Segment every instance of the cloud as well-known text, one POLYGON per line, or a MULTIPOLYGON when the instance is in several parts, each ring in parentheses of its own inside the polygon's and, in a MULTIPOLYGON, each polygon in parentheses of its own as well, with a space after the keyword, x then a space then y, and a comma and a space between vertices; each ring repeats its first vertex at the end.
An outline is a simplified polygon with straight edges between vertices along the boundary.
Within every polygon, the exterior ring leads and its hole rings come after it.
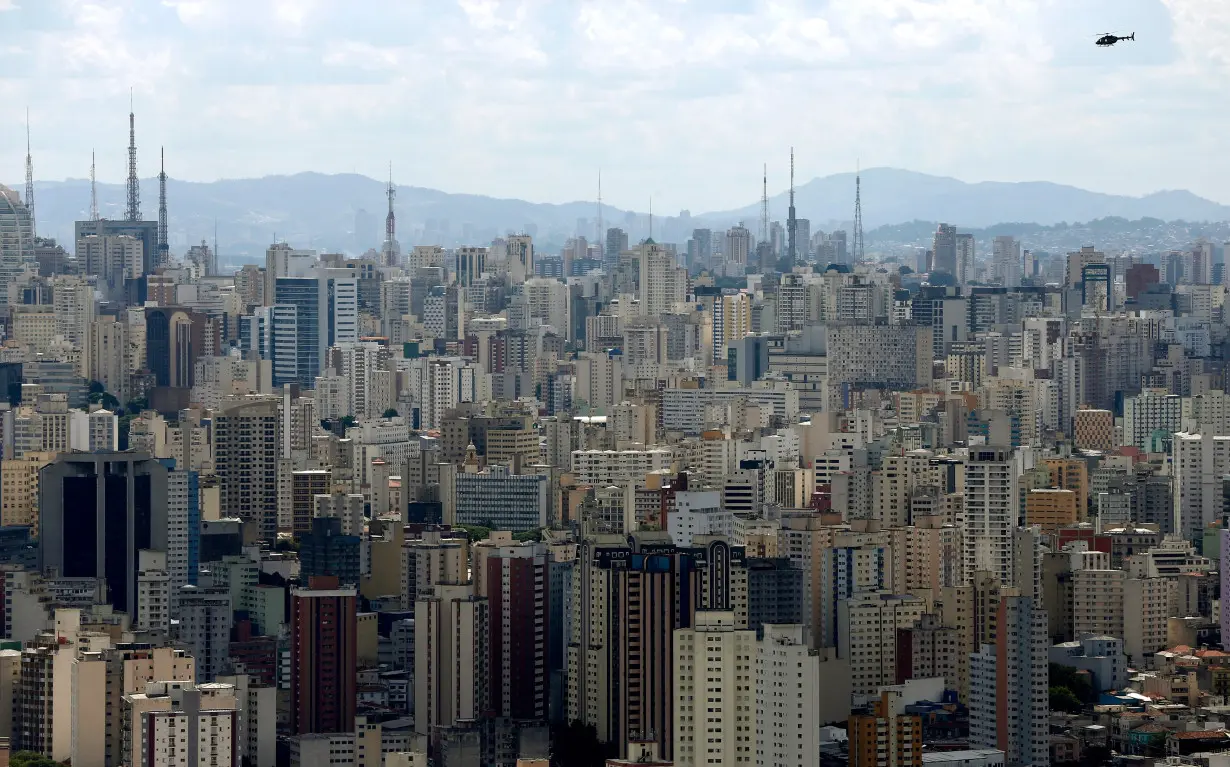
MULTIPOLYGON (((1230 83, 1230 4, 1217 0, 621 0, 432 0, 329 3, 322 0, 41 0, 34 4, 0 0, 7 22, 0 26, 0 100, 32 106, 36 168, 41 177, 82 176, 97 145, 100 178, 122 178, 128 89, 135 94, 142 168, 153 168, 153 147, 165 143, 172 175, 200 180, 312 170, 382 175, 390 159, 402 183, 547 201, 592 197, 597 168, 604 168, 604 197, 617 205, 642 207, 651 193, 664 209, 736 207, 758 197, 761 162, 769 162, 771 187, 785 186, 787 147, 797 147, 799 179, 867 165, 889 165, 977 180, 1047 179, 1116 193, 1185 187, 1217 199, 1230 168, 1215 128, 1230 116, 1221 94, 1230 83), (1090 43, 1106 26, 1139 33, 1137 42, 1102 51, 1090 43)), ((17 123, 0 126, 0 178, 20 176, 24 139, 17 123)))

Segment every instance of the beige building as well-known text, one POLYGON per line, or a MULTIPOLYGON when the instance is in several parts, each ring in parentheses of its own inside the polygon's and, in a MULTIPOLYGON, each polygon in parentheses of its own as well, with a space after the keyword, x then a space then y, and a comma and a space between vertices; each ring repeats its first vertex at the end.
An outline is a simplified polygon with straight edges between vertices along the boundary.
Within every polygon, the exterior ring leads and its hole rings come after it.
POLYGON ((1114 417, 1112 411, 1099 409, 1078 409, 1074 417, 1074 446, 1081 449, 1108 451, 1115 447, 1114 430, 1114 417))
POLYGON ((674 632, 674 761, 681 767, 716 764, 731 765, 756 763, 754 661, 756 654, 756 631, 736 629, 734 613, 727 611, 697 611, 693 628, 679 629, 674 632))
POLYGON ((1075 491, 1056 488, 1033 489, 1026 493, 1025 506, 1026 526, 1041 526, 1043 533, 1056 536, 1060 528, 1076 523, 1080 517, 1079 499, 1075 491))
MULTIPOLYGON (((1124 637, 1124 590, 1127 573, 1121 570, 1099 569, 1082 569, 1073 572, 1073 618, 1075 635, 1079 637, 1084 634, 1105 635, 1124 637)), ((1163 636, 1165 627, 1163 620, 1163 636)))
POLYGON ((212 683, 197 685, 187 682, 150 682, 143 692, 124 695, 124 760, 127 764, 154 767, 187 767, 191 765, 207 765, 221 767, 238 767, 234 755, 238 752, 239 712, 234 688, 231 684, 212 683))
POLYGON ((755 758, 758 764, 815 764, 819 761, 820 728, 827 723, 841 720, 848 715, 851 705, 849 663, 837 658, 834 648, 812 650, 806 640, 804 625, 765 625, 763 637, 756 646, 755 663, 755 758))
POLYGON ((942 588, 960 586, 965 583, 962 538, 961 529, 955 525, 946 524, 943 515, 914 516, 915 524, 908 527, 892 528, 888 531, 892 562, 891 590, 895 593, 915 593, 926 589, 935 599, 942 588))
POLYGON ((1155 577, 1151 578, 1128 578, 1124 585, 1124 626, 1123 631, 1124 651, 1129 663, 1141 663, 1146 656, 1167 647, 1168 618, 1171 613, 1172 596, 1177 584, 1170 578, 1155 577))
POLYGON ((37 538, 39 519, 39 470, 54 460, 56 453, 31 452, 19 459, 6 460, 0 461, 0 525, 25 525, 31 527, 31 536, 37 538))
POLYGON ((415 732, 436 741, 448 729, 481 719, 487 710, 488 684, 488 602, 486 598, 476 596, 473 585, 438 585, 426 590, 420 587, 414 606, 416 647, 414 667, 415 732))
POLYGON ((838 654, 850 662, 851 692, 855 695, 874 695, 881 686, 894 684, 896 680, 897 638, 899 630, 913 628, 927 608, 923 599, 909 595, 894 595, 881 592, 857 595, 838 601, 838 654))

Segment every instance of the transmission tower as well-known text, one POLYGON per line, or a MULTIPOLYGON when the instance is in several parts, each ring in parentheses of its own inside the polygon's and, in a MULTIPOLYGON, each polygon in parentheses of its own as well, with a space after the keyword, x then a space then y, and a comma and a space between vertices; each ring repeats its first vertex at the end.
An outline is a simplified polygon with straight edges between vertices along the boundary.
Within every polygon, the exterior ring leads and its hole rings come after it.
POLYGON ((36 224, 32 156, 30 146, 30 132, 29 113, 27 107, 26 116, 27 141, 25 201, 30 216, 32 237, 37 238, 36 224))
POLYGON ((168 221, 166 187, 167 177, 165 171, 165 149, 160 147, 159 199, 157 236, 158 260, 159 265, 165 265, 169 263, 168 221))
POLYGON ((90 220, 96 221, 100 219, 99 215, 97 200, 95 176, 95 155, 92 149, 91 157, 90 180, 90 220))
POLYGON ((863 262, 865 258, 865 247, 861 205, 861 171, 856 163, 856 190, 854 214, 853 233, 854 242, 851 251, 855 262, 863 262))
POLYGON ((767 186, 767 162, 763 168, 762 191, 761 210, 759 240, 764 243, 769 241, 769 216, 767 186))
POLYGON ((790 262, 792 266, 797 263, 797 245, 796 241, 797 227, 797 222, 795 205, 794 172, 794 160, 793 147, 790 149, 790 173, 789 202, 787 226, 787 247, 790 262))
POLYGON ((601 185, 601 171, 599 168, 598 175, 597 198, 597 234, 596 239, 604 264, 606 259, 605 244, 605 236, 603 224, 602 192, 601 185))
POLYGON ((388 211, 386 217, 386 235, 384 261, 386 266, 395 266, 398 258, 395 245, 395 233, 396 225, 395 221, 394 204, 396 193, 396 188, 393 182, 391 162, 389 168, 389 179, 386 193, 388 200, 388 211))
POLYGON ((141 221, 139 180, 137 174, 137 151, 135 141, 135 115, 132 109, 130 92, 130 142, 128 150, 129 158, 129 169, 127 185, 127 201, 126 220, 134 222, 141 221))

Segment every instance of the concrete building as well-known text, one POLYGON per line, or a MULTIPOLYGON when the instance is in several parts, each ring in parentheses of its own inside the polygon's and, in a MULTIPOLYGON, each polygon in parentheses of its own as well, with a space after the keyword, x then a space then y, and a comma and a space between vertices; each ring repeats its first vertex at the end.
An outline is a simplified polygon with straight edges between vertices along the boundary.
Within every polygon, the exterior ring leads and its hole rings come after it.
POLYGON ((878 700, 873 702, 870 713, 851 715, 848 721, 850 767, 919 767, 922 763, 922 723, 920 715, 906 712, 906 702, 900 690, 890 689, 881 692, 878 700))
POLYGON ((984 644, 971 660, 970 725, 969 745, 974 748, 996 748, 1005 752, 1005 762, 1026 767, 1046 767, 1050 764, 1048 712, 1048 688, 1049 674, 1046 612, 1028 596, 1005 596, 1000 603, 994 644, 984 644))
POLYGON ((488 599, 476 595, 472 585, 440 585, 420 590, 415 606, 415 647, 414 668, 415 732, 428 739, 430 754, 439 754, 444 748, 448 734, 482 718, 489 709, 490 682, 488 677, 490 644, 488 599))
POLYGON ((1016 526, 1019 514, 1018 467, 1011 450, 1003 447, 979 447, 971 450, 969 459, 965 465, 965 507, 964 566, 965 572, 988 571, 1005 584, 1013 582, 1012 532, 1016 526))
POLYGON ((1095 692, 1120 689, 1127 684, 1127 663, 1121 639, 1103 635, 1086 635, 1077 640, 1052 646, 1048 654, 1048 662, 1089 672, 1092 677, 1095 692))
POLYGON ((895 683, 897 674, 897 638, 899 630, 911 628, 917 623, 925 611, 926 603, 920 598, 909 595, 893 595, 885 593, 867 593, 856 595, 838 602, 838 626, 837 641, 838 655, 850 662, 851 690, 854 695, 873 695, 883 686, 895 683))
POLYGON ((758 764, 814 764, 819 758, 821 726, 847 717, 850 707, 849 665, 835 659, 824 660, 824 651, 812 651, 806 640, 804 626, 796 625, 765 625, 763 638, 757 643, 755 673, 755 759, 758 764))
POLYGON ((1029 526, 1040 526, 1043 532, 1050 535, 1056 535, 1060 528, 1075 524, 1080 518, 1080 504, 1076 493, 1070 490, 1051 488, 1040 488, 1028 491, 1025 496, 1025 523, 1029 526))
POLYGON ((1139 394, 1124 399, 1123 444, 1134 446, 1145 451, 1152 451, 1154 433, 1161 432, 1168 438, 1169 434, 1182 430, 1182 397, 1160 389, 1146 389, 1139 394))
POLYGON ((1107 451, 1115 447, 1115 432, 1113 412, 1109 410, 1091 409, 1079 409, 1075 411, 1073 432, 1074 446, 1081 449, 1107 451))
POLYGON ((233 620, 233 604, 229 590, 201 588, 189 585, 182 589, 179 596, 179 614, 178 639, 190 649, 196 663, 198 681, 211 682, 222 672, 229 660, 229 646, 233 620))
POLYGON ((136 613, 138 560, 141 549, 169 552, 168 473, 162 464, 138 452, 63 454, 40 471, 39 563, 43 570, 53 569, 62 577, 100 578, 106 580, 107 600, 116 610, 136 613))
POLYGON ((278 530, 279 460, 282 456, 282 443, 280 431, 279 401, 270 397, 234 405, 223 410, 214 420, 215 465, 221 492, 221 511, 224 516, 237 517, 256 526, 259 539, 267 541, 275 541, 278 530))
POLYGON ((1211 433, 1199 434, 1181 432, 1173 434, 1172 446, 1174 507, 1178 512, 1178 529, 1174 532, 1190 540, 1197 539, 1205 528, 1222 516, 1222 477, 1230 473, 1230 436, 1216 436, 1211 433))
POLYGON ((320 577, 310 580, 308 587, 294 590, 291 596, 290 729, 293 734, 345 732, 354 728, 356 699, 356 627, 357 591, 352 588, 339 588, 337 578, 320 577))
POLYGON ((754 664, 756 643, 755 632, 736 628, 734 613, 729 611, 697 611, 694 627, 675 630, 673 644, 674 704, 674 760, 677 765, 751 764, 756 762, 755 706, 756 698, 754 664))
POLYGON ((234 688, 225 684, 195 684, 184 682, 150 682, 142 692, 125 695, 123 699, 127 720, 131 722, 131 737, 126 741, 131 747, 122 763, 155 767, 176 767, 191 765, 217 765, 221 767, 237 767, 239 763, 239 714, 234 688))

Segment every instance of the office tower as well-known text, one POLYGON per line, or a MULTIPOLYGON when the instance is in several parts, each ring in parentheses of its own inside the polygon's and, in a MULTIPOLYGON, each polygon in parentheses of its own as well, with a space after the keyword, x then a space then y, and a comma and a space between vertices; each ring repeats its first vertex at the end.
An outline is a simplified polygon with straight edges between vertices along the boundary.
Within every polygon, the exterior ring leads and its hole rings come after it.
POLYGON ((358 279, 330 276, 329 271, 341 271, 325 269, 314 275, 301 277, 278 277, 275 281, 273 295, 275 310, 281 309, 282 313, 275 312, 275 322, 285 322, 287 334, 294 338, 295 353, 292 366, 275 365, 274 386, 294 381, 310 389, 323 367, 326 351, 330 346, 358 341, 358 279))
POLYGON ((1161 441, 1169 441, 1171 433, 1181 431, 1182 423, 1184 398, 1177 395, 1169 394, 1163 389, 1145 389, 1139 394, 1125 398, 1123 404, 1123 439, 1122 444, 1135 446, 1147 452, 1158 452, 1153 448, 1155 432, 1160 432, 1161 441))
POLYGON ((16 192, 0 184, 0 309, 8 307, 8 286, 14 283, 24 270, 35 262, 34 225, 32 213, 16 192))
POLYGON ((880 690, 878 700, 873 701, 870 713, 850 715, 848 722, 849 750, 849 767, 921 767, 923 750, 922 743, 922 722, 919 714, 907 713, 902 691, 898 689, 880 690))
POLYGON ((226 516, 238 517, 256 526, 260 540, 273 541, 278 533, 278 460, 280 451, 278 402, 272 398, 232 405, 224 410, 214 420, 214 439, 216 472, 219 480, 221 509, 226 516))
POLYGON ((443 496, 445 522, 451 524, 476 525, 492 522, 496 529, 518 532, 539 529, 546 526, 549 498, 548 477, 540 474, 513 474, 507 466, 491 465, 481 471, 471 463, 472 469, 455 473, 452 479, 452 493, 443 496))
MULTIPOLYGON (((712 244, 713 232, 709 229, 694 229, 689 243, 689 268, 705 267, 709 266, 713 259, 712 244)), ((626 250, 626 237, 623 245, 626 250)))
POLYGON ((876 693, 881 686, 895 683, 897 670, 897 638, 899 630, 913 628, 925 611, 926 603, 920 598, 909 595, 895 595, 880 592, 856 594, 837 603, 838 623, 836 642, 839 656, 849 662, 852 694, 869 695, 876 693))
POLYGON ((1092 264, 1106 264, 1105 254, 1099 251, 1093 246, 1084 246, 1078 251, 1067 253, 1065 287, 1070 288, 1078 287, 1082 283, 1085 267, 1092 264))
POLYGON ((173 767, 177 765, 207 765, 221 767, 238 767, 241 748, 238 703, 233 685, 214 684, 198 686, 190 682, 182 683, 158 680, 149 682, 141 691, 124 695, 122 701, 129 730, 123 744, 132 750, 117 756, 116 764, 147 765, 151 767, 173 767))
POLYGON ((734 613, 727 611, 697 611, 694 626, 675 630, 673 646, 674 763, 681 766, 718 764, 727 765, 750 764, 756 761, 754 662, 756 643, 755 632, 736 628, 734 613))
POLYGON ((118 611, 135 612, 140 550, 168 551, 167 470, 142 452, 104 453, 60 455, 40 472, 39 564, 43 570, 54 569, 62 577, 105 578, 108 602, 118 611))
POLYGON ((996 236, 993 241, 993 249, 992 262, 994 278, 999 284, 1009 288, 1018 287, 1021 283, 1022 271, 1021 247, 1020 242, 1011 236, 996 236))
POLYGON ((980 447, 971 449, 965 468, 965 507, 964 572, 988 571, 1002 583, 1013 584, 1012 530, 1018 525, 1020 496, 1018 488, 1018 470, 1011 450, 1003 447, 980 447))
POLYGON ((549 712, 548 641, 554 629, 551 624, 550 557, 546 546, 534 543, 514 544, 510 540, 507 545, 484 547, 484 556, 475 555, 475 571, 483 570, 483 582, 477 595, 488 600, 490 647, 488 653, 490 672, 489 708, 493 716, 525 725, 546 724, 549 712))
POLYGON ((455 263, 454 272, 455 280, 461 287, 469 287, 475 284, 487 270, 486 264, 488 249, 484 247, 462 247, 455 250, 455 263))
POLYGON ((318 577, 310 580, 307 588, 293 589, 291 596, 291 631, 290 731, 294 734, 348 732, 354 729, 356 698, 356 629, 357 591, 352 588, 339 588, 337 578, 318 577))
MULTIPOLYGON (((204 353, 206 345, 207 322, 204 316, 196 312, 178 307, 147 307, 145 311, 146 327, 146 367, 153 373, 156 386, 184 388, 191 388, 194 382, 196 362, 204 353)), ((217 349, 217 344, 210 344, 213 348, 217 349)))
POLYGON ((489 658, 490 647, 489 606, 487 598, 475 595, 473 584, 440 584, 426 588, 420 585, 414 605, 415 646, 414 669, 415 733, 428 738, 430 753, 438 754, 450 730, 461 729, 486 717, 490 707, 489 658))
POLYGON ((952 225, 941 223, 936 230, 933 241, 933 251, 932 264, 929 271, 946 273, 956 278, 958 269, 957 254, 957 236, 956 227, 952 225))
POLYGON ((568 285, 557 280, 544 278, 535 278, 525 281, 522 292, 528 317, 532 324, 548 325, 559 335, 566 339, 570 337, 571 325, 569 321, 571 301, 571 294, 568 285))
POLYGON ((727 379, 737 381, 743 386, 751 386, 753 382, 764 378, 769 371, 769 336, 756 335, 743 337, 727 345, 727 379))
POLYGON ((1005 762, 1024 767, 1043 767, 1050 764, 1048 714, 1048 672, 1047 613, 1028 596, 1005 596, 999 605, 994 643, 985 645, 972 657, 970 667, 970 747, 975 748, 996 748, 1005 752, 1005 762))
POLYGON ((688 286, 688 277, 686 269, 676 266, 675 253, 651 241, 647 241, 636 248, 640 278, 638 295, 640 299, 640 307, 639 314, 654 317, 666 312, 673 310, 675 306, 686 301, 688 286))
POLYGON ((747 574, 748 628, 756 631, 758 639, 764 638, 768 626, 801 624, 804 616, 804 572, 792 564, 789 558, 749 558, 744 561, 747 574))
POLYGON ((1135 299, 1151 285, 1157 285, 1160 281, 1160 274, 1156 266, 1151 264, 1134 264, 1125 271, 1125 294, 1127 299, 1135 299))

